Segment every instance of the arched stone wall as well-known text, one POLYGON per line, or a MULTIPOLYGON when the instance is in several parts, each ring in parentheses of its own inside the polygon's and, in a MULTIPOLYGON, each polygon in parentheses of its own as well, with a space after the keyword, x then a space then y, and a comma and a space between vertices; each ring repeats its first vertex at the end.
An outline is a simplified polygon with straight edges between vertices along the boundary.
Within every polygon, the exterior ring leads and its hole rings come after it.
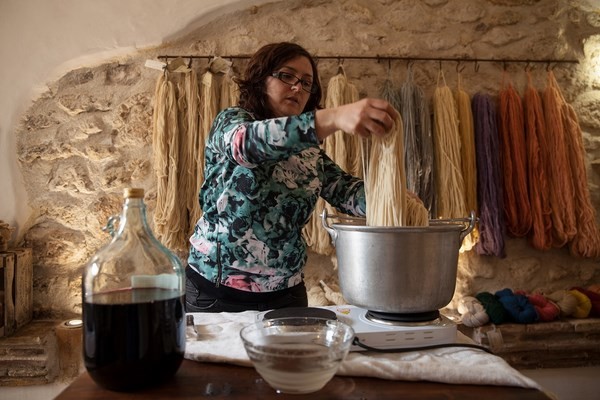
MULTIPOLYGON (((194 31, 150 51, 133 53, 119 60, 73 70, 54 83, 27 111, 18 133, 18 156, 33 212, 23 242, 34 249, 34 308, 38 317, 81 311, 80 279, 83 266, 108 237, 101 229, 108 217, 120 210, 122 187, 134 185, 146 188, 150 216, 154 207, 155 187, 152 165, 151 128, 154 84, 160 71, 143 67, 146 59, 154 59, 160 54, 200 54, 223 55, 249 54, 265 43, 276 41, 295 41, 316 55, 390 55, 420 57, 446 57, 546 59, 575 58, 581 62, 575 65, 552 65, 565 96, 576 108, 581 122, 589 166, 588 179, 596 211, 600 202, 599 137, 600 73, 596 70, 600 61, 600 13, 585 2, 546 0, 517 1, 505 0, 446 0, 312 1, 288 0, 223 15, 194 31)), ((485 290, 493 291, 508 287, 527 290, 542 288, 552 290, 600 282, 600 266, 597 261, 572 258, 564 248, 541 252, 532 249, 524 239, 508 239, 506 258, 482 257, 471 252, 461 255, 455 298, 485 290)), ((464 63, 461 86, 471 94, 481 91, 497 95, 504 70, 520 92, 526 83, 525 64, 464 63)), ((362 96, 376 96, 380 84, 388 74, 400 84, 406 77, 407 63, 399 61, 388 63, 375 60, 343 60, 348 79, 356 84, 362 96)), ((413 66, 417 80, 430 97, 438 81, 440 64, 436 62, 415 62, 413 66)), ((336 279, 332 264, 327 257, 311 255, 306 271, 312 281, 336 279)), ((324 85, 337 71, 338 60, 322 60, 319 65, 324 85)), ((444 80, 454 89, 457 81, 456 62, 442 62, 444 80)), ((545 85, 545 65, 534 65, 532 74, 535 83, 540 89, 545 85)), ((206 62, 195 60, 192 66, 202 72, 206 67, 206 62)), ((241 70, 243 61, 234 60, 234 69, 241 70)))

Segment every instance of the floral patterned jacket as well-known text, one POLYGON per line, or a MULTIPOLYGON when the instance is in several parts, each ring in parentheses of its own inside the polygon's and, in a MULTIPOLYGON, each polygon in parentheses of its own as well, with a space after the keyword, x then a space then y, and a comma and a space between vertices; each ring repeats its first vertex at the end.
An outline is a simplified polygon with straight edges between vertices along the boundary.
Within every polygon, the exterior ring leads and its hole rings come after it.
POLYGON ((315 129, 315 112, 310 112, 295 116, 256 121, 251 113, 239 107, 233 107, 221 111, 214 121, 205 149, 205 179, 199 197, 203 215, 197 223, 190 241, 191 245, 188 264, 209 281, 237 289, 254 292, 264 292, 280 290, 297 285, 302 281, 302 271, 306 261, 306 244, 302 236, 302 229, 309 220, 319 196, 344 213, 364 216, 366 207, 363 181, 346 173, 330 159, 320 147, 315 129))

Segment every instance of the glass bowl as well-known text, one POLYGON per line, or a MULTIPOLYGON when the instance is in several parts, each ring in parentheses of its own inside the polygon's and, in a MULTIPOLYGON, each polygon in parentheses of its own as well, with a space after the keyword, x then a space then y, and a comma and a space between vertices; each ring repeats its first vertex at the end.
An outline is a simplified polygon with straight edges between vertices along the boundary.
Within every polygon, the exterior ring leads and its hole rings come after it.
POLYGON ((311 317, 286 317, 259 321, 243 328, 240 333, 246 351, 256 370, 269 385, 280 393, 309 393, 317 391, 324 387, 333 377, 348 353, 354 336, 354 331, 350 326, 340 321, 323 318, 311 317))

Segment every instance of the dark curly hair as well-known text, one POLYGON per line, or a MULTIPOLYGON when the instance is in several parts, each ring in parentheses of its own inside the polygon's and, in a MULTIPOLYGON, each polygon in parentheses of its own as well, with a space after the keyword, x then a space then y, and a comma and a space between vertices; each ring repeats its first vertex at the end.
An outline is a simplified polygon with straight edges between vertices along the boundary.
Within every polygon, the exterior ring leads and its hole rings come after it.
POLYGON ((240 91, 239 106, 253 113, 257 119, 273 118, 273 113, 267 106, 267 100, 265 86, 266 79, 275 71, 282 67, 284 63, 299 56, 303 56, 309 59, 313 70, 313 81, 316 88, 316 92, 311 94, 303 112, 311 111, 320 108, 322 92, 316 64, 311 55, 302 47, 296 44, 287 42, 280 42, 266 45, 259 49, 249 60, 245 71, 244 78, 239 78, 235 81, 239 86, 240 91))

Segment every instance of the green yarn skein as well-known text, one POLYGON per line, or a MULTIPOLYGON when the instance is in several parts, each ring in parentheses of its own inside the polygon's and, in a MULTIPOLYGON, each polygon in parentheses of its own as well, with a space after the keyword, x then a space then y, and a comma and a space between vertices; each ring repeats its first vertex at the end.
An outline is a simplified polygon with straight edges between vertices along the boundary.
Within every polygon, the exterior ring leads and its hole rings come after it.
POLYGON ((507 316, 506 311, 502 304, 494 294, 487 292, 481 292, 475 296, 480 302, 483 306, 490 319, 491 322, 495 324, 501 324, 507 320, 507 316))

